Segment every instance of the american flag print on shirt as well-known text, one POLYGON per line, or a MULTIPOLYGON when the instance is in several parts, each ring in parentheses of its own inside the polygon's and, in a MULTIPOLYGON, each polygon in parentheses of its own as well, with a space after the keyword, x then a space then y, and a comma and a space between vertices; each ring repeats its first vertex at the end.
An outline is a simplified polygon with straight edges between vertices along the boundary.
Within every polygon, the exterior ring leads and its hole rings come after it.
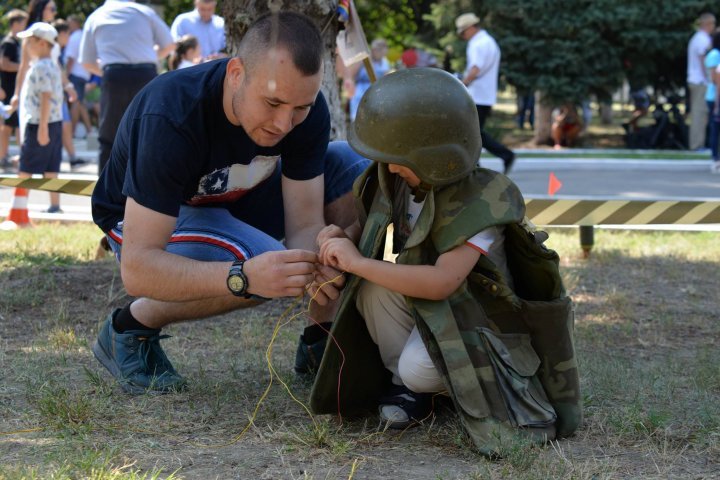
POLYGON ((188 205, 199 205, 211 203, 229 203, 237 200, 272 176, 280 159, 280 155, 272 156, 257 155, 249 164, 236 164, 208 173, 199 180, 197 193, 188 201, 188 205))

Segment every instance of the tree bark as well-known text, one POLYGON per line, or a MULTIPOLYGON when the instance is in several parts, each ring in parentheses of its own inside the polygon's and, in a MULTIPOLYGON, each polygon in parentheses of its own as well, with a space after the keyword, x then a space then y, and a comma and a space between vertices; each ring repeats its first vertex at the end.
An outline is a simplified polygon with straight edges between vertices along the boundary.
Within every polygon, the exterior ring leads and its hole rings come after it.
POLYGON ((542 92, 536 92, 535 109, 535 117, 534 142, 537 145, 549 145, 551 136, 552 114, 553 107, 544 103, 542 92))
POLYGON ((339 93, 339 84, 335 70, 336 54, 336 39, 339 25, 336 12, 337 2, 332 0, 269 0, 265 1, 245 0, 224 0, 221 14, 225 20, 228 53, 232 55, 236 53, 241 40, 251 23, 257 18, 271 10, 276 11, 290 10, 302 13, 313 19, 320 30, 325 44, 324 62, 324 75, 321 89, 327 101, 332 121, 331 139, 346 139, 346 120, 339 93))

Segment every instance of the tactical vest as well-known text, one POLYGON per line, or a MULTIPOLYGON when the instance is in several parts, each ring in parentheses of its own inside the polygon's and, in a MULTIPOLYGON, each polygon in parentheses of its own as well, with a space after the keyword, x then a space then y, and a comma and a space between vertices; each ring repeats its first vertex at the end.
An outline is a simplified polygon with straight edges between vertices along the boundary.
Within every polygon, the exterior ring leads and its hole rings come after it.
MULTIPOLYGON (((514 281, 514 290, 508 286, 499 269, 483 255, 462 285, 447 300, 435 301, 406 297, 422 338, 464 425, 480 453, 497 456, 519 431, 539 442, 571 434, 580 426, 582 419, 578 372, 573 343, 573 308, 559 275, 557 253, 542 246, 547 234, 535 231, 524 216, 525 208, 521 193, 508 178, 489 170, 477 168, 465 179, 429 193, 414 229, 400 250, 396 262, 404 264, 434 264, 440 255, 464 243, 480 230, 497 225, 505 225, 505 245, 508 267, 514 281)), ((311 393, 311 408, 318 413, 346 413, 374 407, 379 397, 388 387, 390 377, 355 305, 355 298, 360 279, 351 275, 347 282, 331 332, 340 349, 329 341, 311 393)), ((387 228, 393 219, 394 183, 386 165, 374 163, 356 182, 354 187, 363 231, 358 247, 363 256, 382 260, 387 228)))

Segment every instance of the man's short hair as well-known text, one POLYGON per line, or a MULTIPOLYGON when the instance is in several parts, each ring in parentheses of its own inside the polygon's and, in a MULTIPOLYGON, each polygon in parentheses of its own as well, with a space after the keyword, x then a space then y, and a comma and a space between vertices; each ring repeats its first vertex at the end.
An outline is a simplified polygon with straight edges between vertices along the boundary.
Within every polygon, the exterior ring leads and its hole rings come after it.
POLYGON ((709 23, 716 23, 716 18, 714 14, 707 12, 702 14, 701 14, 698 20, 699 25, 705 25, 709 23))
POLYGON ((81 26, 83 25, 83 21, 80 15, 74 14, 72 14, 67 17, 67 22, 69 23, 74 22, 81 26))
POLYGON ((246 69, 251 70, 259 62, 261 58, 266 57, 268 50, 277 47, 286 49, 290 54, 296 69, 306 76, 314 75, 319 72, 322 66, 323 41, 319 29, 309 17, 295 12, 284 11, 276 14, 268 13, 257 19, 250 27, 240 42, 238 56, 242 59, 246 69))
POLYGON ((27 12, 19 9, 12 9, 5 16, 10 26, 18 22, 22 21, 27 20, 28 16, 27 12))
POLYGON ((56 30, 59 33, 65 32, 69 31, 69 24, 63 19, 56 19, 58 20, 54 20, 51 24, 56 30))

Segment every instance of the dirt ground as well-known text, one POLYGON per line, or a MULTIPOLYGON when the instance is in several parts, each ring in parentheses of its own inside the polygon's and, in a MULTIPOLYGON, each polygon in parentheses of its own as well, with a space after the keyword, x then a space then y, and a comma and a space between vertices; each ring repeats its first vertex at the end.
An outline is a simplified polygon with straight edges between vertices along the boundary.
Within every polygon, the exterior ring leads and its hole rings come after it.
POLYGON ((292 368, 297 337, 304 322, 302 314, 281 328, 273 343, 272 364, 279 374, 260 406, 270 378, 265 356, 275 324, 301 311, 291 300, 273 301, 251 310, 166 328, 172 338, 162 341, 171 360, 191 384, 186 392, 162 396, 130 396, 123 393, 93 357, 90 350, 98 324, 113 308, 127 303, 115 264, 110 260, 42 267, 33 264, 0 273, 0 478, 105 478, 143 478, 143 474, 180 478, 313 479, 648 478, 720 478, 720 355, 716 345, 720 334, 718 254, 703 258, 702 251, 712 250, 712 238, 703 237, 691 255, 661 249, 664 243, 678 243, 671 236, 643 255, 625 252, 607 240, 587 261, 570 248, 562 260, 566 285, 576 304, 577 346, 581 365, 586 421, 576 436, 539 448, 518 443, 502 460, 490 461, 475 454, 449 406, 439 406, 436 417, 422 426, 403 432, 381 432, 375 413, 340 421, 335 416, 310 417, 300 404, 307 401, 311 382, 294 376, 292 368), (298 400, 294 401, 282 385, 281 379, 298 400), (706 367, 702 376, 691 372, 706 367), (252 417, 252 425, 240 436, 252 417))

